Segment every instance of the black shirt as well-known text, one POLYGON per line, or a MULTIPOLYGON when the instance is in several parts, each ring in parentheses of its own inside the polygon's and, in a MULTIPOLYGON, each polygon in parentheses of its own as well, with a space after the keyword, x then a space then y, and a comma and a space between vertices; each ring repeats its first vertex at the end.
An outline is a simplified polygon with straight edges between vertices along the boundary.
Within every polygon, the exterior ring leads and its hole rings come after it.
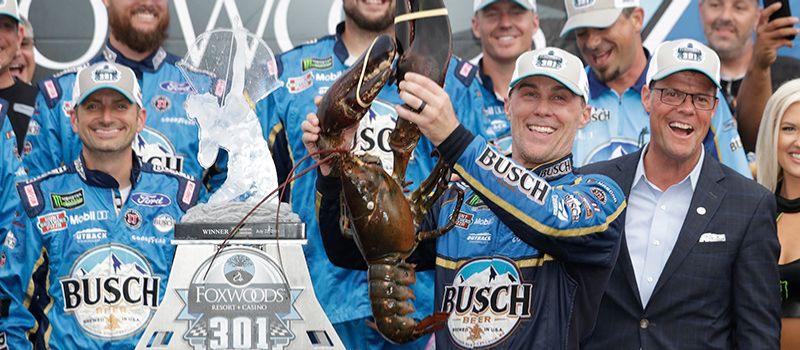
MULTIPOLYGON (((772 91, 777 90, 781 85, 790 80, 800 77, 800 60, 792 57, 784 56, 778 56, 775 62, 771 67, 772 91)), ((735 112, 737 105, 737 94, 744 76, 740 78, 731 80, 721 79, 722 92, 726 99, 730 108, 732 114, 735 112)))
POLYGON ((24 140, 28 130, 29 123, 34 112, 35 100, 37 95, 38 89, 28 84, 15 79, 13 85, 4 89, 0 89, 0 98, 9 103, 7 115, 12 126, 17 143, 17 150, 25 150, 24 144, 24 140))

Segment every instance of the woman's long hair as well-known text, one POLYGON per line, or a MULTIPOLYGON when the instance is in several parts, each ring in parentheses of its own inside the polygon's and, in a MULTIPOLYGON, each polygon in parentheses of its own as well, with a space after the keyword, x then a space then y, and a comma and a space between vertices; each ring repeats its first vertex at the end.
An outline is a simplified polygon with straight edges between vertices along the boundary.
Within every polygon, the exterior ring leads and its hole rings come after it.
POLYGON ((787 82, 777 89, 769 99, 765 107, 759 129, 756 147, 757 181, 772 192, 776 191, 777 184, 780 180, 782 176, 782 170, 779 165, 777 159, 777 144, 781 121, 788 108, 795 103, 800 102, 800 79, 795 79, 787 82))

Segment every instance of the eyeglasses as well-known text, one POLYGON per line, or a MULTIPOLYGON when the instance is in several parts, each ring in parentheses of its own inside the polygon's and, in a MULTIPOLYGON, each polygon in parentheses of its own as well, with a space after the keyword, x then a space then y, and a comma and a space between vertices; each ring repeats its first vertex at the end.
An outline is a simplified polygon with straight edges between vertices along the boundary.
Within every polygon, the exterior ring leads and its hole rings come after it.
POLYGON ((704 94, 692 94, 670 88, 654 88, 653 91, 660 91, 660 101, 668 105, 675 106, 680 106, 685 100, 687 96, 691 96, 692 102, 695 108, 699 110, 713 110, 716 104, 717 97, 704 94))

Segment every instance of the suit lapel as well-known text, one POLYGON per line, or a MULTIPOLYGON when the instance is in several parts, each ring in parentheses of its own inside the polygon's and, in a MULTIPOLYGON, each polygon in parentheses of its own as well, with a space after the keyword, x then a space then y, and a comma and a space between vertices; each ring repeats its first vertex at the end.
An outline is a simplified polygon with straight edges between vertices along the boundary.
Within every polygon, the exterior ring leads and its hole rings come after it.
POLYGON ((701 173, 682 227, 675 245, 667 261, 651 296, 651 302, 667 282, 671 276, 678 268, 691 250, 698 242, 707 225, 719 207, 727 191, 717 183, 725 177, 718 162, 708 154, 706 154, 701 173), (697 210, 702 207, 706 211, 701 215, 697 210))
MULTIPOLYGON (((641 308, 642 304, 639 291, 627 246, 627 242, 625 236, 625 221, 627 209, 620 216, 622 231, 622 235, 620 251, 617 263, 620 267, 628 283, 641 308)), ((620 174, 615 179, 621 180, 618 184, 624 192, 626 198, 628 198, 631 190, 636 170, 640 157, 641 151, 627 156, 616 163, 620 174)))

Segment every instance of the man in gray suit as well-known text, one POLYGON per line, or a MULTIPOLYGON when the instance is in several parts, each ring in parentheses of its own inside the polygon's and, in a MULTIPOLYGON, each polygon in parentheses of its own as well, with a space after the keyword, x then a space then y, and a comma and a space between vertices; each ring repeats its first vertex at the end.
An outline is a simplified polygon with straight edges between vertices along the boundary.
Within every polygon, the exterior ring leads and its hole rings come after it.
POLYGON ((642 103, 650 116, 651 142, 640 151, 610 161, 594 164, 581 169, 581 173, 601 173, 614 179, 627 194, 629 206, 623 216, 625 231, 618 260, 602 301, 594 332, 583 344, 583 349, 778 349, 780 329, 777 261, 779 252, 775 221, 776 206, 774 196, 756 183, 741 176, 706 153, 702 144, 718 102, 720 60, 714 51, 692 39, 661 43, 651 60, 642 94, 642 103))

